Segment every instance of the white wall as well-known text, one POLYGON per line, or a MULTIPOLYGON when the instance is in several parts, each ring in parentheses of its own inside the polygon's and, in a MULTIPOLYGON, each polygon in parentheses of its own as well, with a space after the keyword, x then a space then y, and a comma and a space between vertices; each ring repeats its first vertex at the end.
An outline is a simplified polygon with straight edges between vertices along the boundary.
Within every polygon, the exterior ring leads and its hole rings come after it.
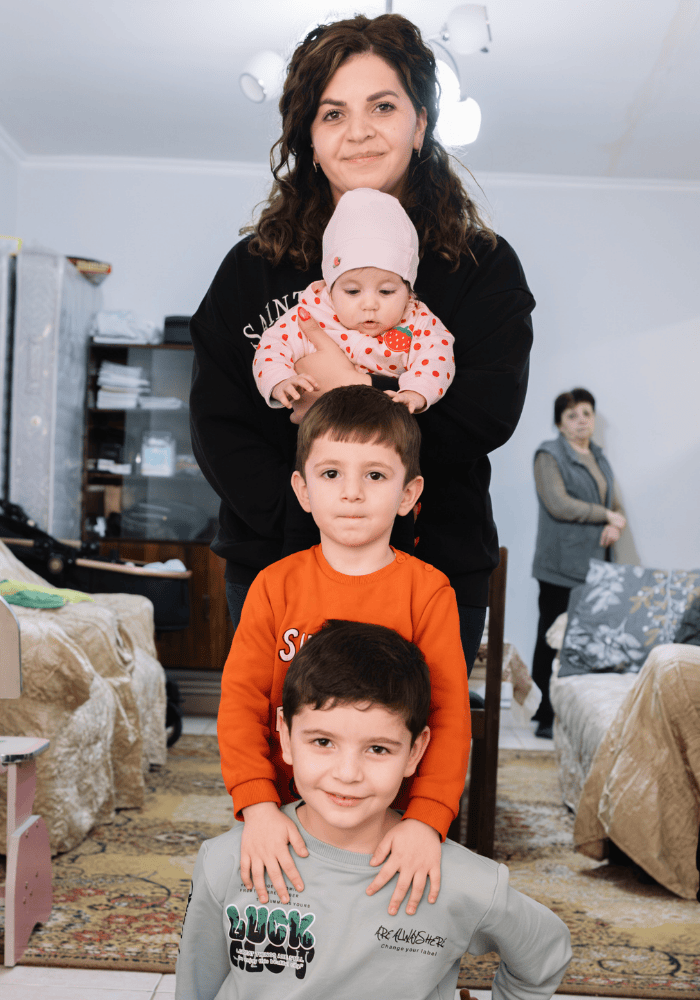
POLYGON ((521 421, 511 442, 493 455, 492 498, 501 541, 510 549, 506 631, 530 666, 537 619, 537 584, 530 577, 538 511, 532 477, 532 454, 540 441, 555 436, 551 415, 556 394, 581 384, 597 398, 597 438, 612 463, 630 523, 619 544, 618 560, 660 567, 700 568, 700 422, 698 411, 700 364, 700 304, 697 293, 700 264, 700 184, 569 181, 563 178, 512 178, 481 177, 496 227, 517 250, 538 305, 533 316, 535 335, 528 395, 521 421))
MULTIPOLYGON (((536 627, 537 584, 530 578, 537 514, 531 467, 533 450, 541 440, 555 435, 550 418, 554 396, 575 385, 586 385, 598 399, 598 437, 613 464, 631 524, 620 545, 622 560, 661 566, 700 567, 700 535, 696 510, 700 493, 700 421, 697 417, 697 376, 700 369, 700 323, 696 289, 700 272, 700 184, 645 183, 480 175, 495 226, 517 249, 538 302, 529 391, 522 420, 511 442, 493 456, 493 501, 501 540, 510 550, 506 630, 529 665, 536 627)), ((167 314, 190 314, 197 306, 223 256, 236 241, 239 228, 268 189, 267 167, 146 161, 29 158, 21 165, 17 222, 25 239, 67 254, 80 254, 112 262, 113 272, 103 285, 105 308, 128 308, 157 321, 167 314)))
MULTIPOLYGON (((22 235, 17 230, 17 212, 18 180, 19 176, 18 159, 13 143, 4 131, 0 128, 0 235, 17 237, 22 235)), ((12 243, 13 251, 17 245, 12 243)))
POLYGON ((105 309, 131 309, 141 317, 161 323, 163 316, 194 313, 223 257, 239 238, 238 229, 250 220, 253 206, 268 193, 270 171, 257 165, 205 164, 101 158, 36 158, 29 158, 21 172, 18 209, 26 241, 64 254, 98 259, 112 264, 112 272, 102 286, 105 309))

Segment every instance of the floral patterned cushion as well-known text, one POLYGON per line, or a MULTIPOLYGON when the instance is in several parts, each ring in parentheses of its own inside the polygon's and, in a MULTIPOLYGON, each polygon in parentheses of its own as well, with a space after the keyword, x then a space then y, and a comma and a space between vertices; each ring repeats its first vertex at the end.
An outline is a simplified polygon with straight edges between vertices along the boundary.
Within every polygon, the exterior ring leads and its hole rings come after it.
POLYGON ((679 622, 687 606, 700 592, 700 570, 660 570, 605 562, 591 558, 585 583, 571 591, 568 612, 568 622, 561 652, 559 676, 606 671, 639 672, 650 650, 656 645, 673 642, 679 622))

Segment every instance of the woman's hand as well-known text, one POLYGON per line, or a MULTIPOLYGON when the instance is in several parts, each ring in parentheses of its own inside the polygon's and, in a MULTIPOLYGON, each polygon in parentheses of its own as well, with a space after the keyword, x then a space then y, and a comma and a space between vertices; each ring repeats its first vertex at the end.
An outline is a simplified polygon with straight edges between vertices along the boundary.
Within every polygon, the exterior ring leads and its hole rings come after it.
POLYGON ((271 396, 287 408, 292 409, 294 401, 299 401, 305 392, 313 392, 318 389, 318 384, 316 380, 309 375, 304 375, 296 373, 278 384, 272 389, 271 396))
POLYGON ((309 314, 307 310, 300 306, 297 311, 299 327, 316 349, 313 353, 299 359, 295 365, 296 372, 313 378, 318 387, 312 392, 304 392, 302 398, 292 404, 293 411, 291 421, 298 424, 312 404, 327 391, 340 385, 359 384, 371 385, 371 376, 354 365, 343 351, 309 314))
POLYGON ((626 519, 623 515, 618 512, 611 510, 607 510, 606 513, 608 525, 612 526, 618 529, 619 532, 623 531, 627 524, 626 519))
POLYGON ((285 904, 289 903, 289 894, 283 872, 298 891, 303 891, 303 882, 289 851, 290 844, 298 856, 306 857, 308 852, 296 824, 277 807, 276 803, 267 801, 243 808, 244 826, 241 843, 241 878, 247 889, 255 889, 261 904, 268 903, 268 893, 265 880, 266 870, 281 902, 285 904))
POLYGON ((394 402, 403 404, 407 406, 410 413, 420 413, 426 406, 426 399, 418 392, 411 390, 402 390, 398 391, 392 390, 385 390, 385 394, 393 398, 394 402))
POLYGON ((611 524, 609 524, 604 527, 600 540, 600 545, 604 548, 606 548, 619 540, 621 532, 617 527, 611 524))

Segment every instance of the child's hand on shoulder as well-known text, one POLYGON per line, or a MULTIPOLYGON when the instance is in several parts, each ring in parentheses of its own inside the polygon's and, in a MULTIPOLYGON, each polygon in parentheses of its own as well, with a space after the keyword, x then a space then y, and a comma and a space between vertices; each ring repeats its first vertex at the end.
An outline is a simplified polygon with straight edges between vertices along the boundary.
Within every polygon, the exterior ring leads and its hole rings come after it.
POLYGON ((296 825, 274 802, 263 802, 243 808, 244 826, 241 843, 241 878, 247 889, 255 889, 261 904, 268 903, 268 894, 265 881, 266 870, 281 902, 289 904, 289 895, 283 872, 298 891, 303 891, 304 885, 289 850, 289 843, 299 857, 308 857, 308 851, 296 825))
POLYGON ((421 412, 426 406, 427 401, 423 395, 413 390, 402 390, 398 391, 392 390, 385 390, 385 394, 389 395, 397 403, 401 403, 407 406, 410 413, 421 412))
POLYGON ((389 882, 398 871, 399 876, 388 907, 389 914, 395 916, 410 886, 411 890, 405 913, 413 916, 422 897, 427 879, 431 880, 428 902, 433 903, 437 900, 440 888, 441 843, 439 834, 433 828, 417 819, 408 818, 395 825, 378 845, 370 862, 373 866, 385 862, 382 868, 366 891, 368 895, 372 895, 389 882))

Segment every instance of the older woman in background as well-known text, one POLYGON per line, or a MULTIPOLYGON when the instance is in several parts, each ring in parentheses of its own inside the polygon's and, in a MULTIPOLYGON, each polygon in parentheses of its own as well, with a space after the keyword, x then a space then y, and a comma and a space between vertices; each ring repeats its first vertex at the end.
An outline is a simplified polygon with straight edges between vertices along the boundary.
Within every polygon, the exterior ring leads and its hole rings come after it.
POLYGON ((586 389, 576 388, 558 395, 554 405, 554 422, 559 431, 559 438, 541 443, 535 454, 534 469, 539 508, 538 532, 532 574, 540 582, 539 621, 532 670, 533 679, 542 692, 542 701, 534 717, 539 723, 536 736, 552 738, 553 711, 549 697, 549 683, 554 652, 546 643, 546 632, 560 614, 566 611, 571 589, 585 581, 590 559, 610 560, 611 546, 618 540, 626 522, 615 488, 612 470, 600 447, 591 441, 595 426, 595 398, 586 389))

